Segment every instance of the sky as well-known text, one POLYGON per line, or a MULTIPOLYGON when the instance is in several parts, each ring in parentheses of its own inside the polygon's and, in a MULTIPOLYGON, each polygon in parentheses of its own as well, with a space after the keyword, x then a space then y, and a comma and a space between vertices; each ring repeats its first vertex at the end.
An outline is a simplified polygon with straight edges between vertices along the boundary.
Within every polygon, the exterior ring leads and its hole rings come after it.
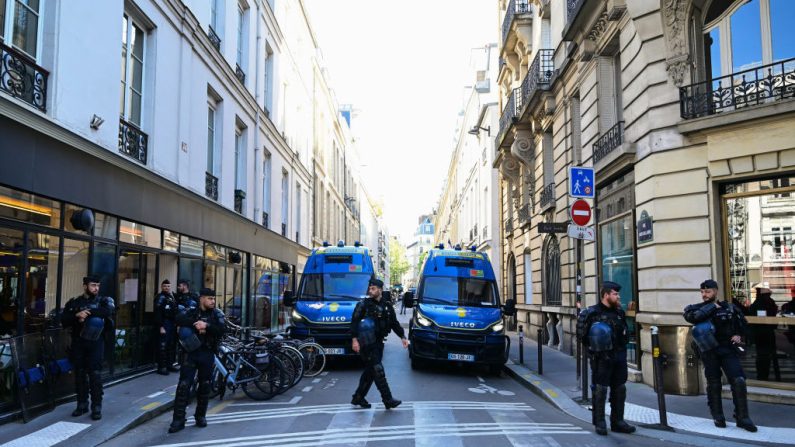
POLYGON ((304 0, 330 79, 331 85, 339 104, 351 104, 358 113, 351 125, 363 164, 360 168, 365 186, 372 197, 383 202, 385 220, 389 233, 406 243, 412 239, 420 215, 430 213, 437 203, 445 181, 454 144, 454 132, 458 113, 462 109, 465 86, 474 84, 474 72, 469 66, 471 50, 497 41, 498 27, 497 3, 490 0, 304 0))

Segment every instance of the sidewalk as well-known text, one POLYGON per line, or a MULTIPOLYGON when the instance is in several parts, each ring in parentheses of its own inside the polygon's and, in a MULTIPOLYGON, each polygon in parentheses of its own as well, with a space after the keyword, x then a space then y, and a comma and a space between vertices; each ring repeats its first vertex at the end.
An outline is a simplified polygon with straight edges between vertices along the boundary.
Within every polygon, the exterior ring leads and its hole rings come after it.
POLYGON ((167 376, 150 373, 140 377, 110 386, 106 385, 104 390, 102 419, 98 421, 91 420, 90 413, 75 418, 70 415, 76 405, 74 401, 59 405, 51 412, 42 415, 25 424, 21 420, 4 424, 0 430, 0 447, 21 447, 63 445, 95 446, 108 440, 139 424, 171 410, 177 381, 178 373, 172 373, 167 376))
MULTIPOLYGON (((638 435, 693 445, 713 445, 716 438, 724 440, 721 444, 747 445, 748 442, 792 445, 795 434, 792 416, 795 408, 789 405, 749 402, 749 411, 752 419, 759 428, 758 433, 751 433, 736 427, 732 418, 733 402, 724 398, 723 406, 727 419, 728 428, 722 429, 715 427, 709 415, 705 396, 665 396, 668 424, 676 430, 672 432, 647 428, 643 426, 659 423, 657 396, 652 387, 641 383, 628 382, 625 418, 639 425, 638 435)), ((518 333, 507 333, 511 338, 511 355, 504 371, 518 380, 531 390, 573 417, 591 423, 590 406, 579 403, 583 395, 576 377, 576 359, 553 348, 543 347, 543 375, 538 375, 537 348, 535 341, 524 337, 524 365, 519 365, 518 333)), ((609 402, 606 409, 609 415, 609 402)))

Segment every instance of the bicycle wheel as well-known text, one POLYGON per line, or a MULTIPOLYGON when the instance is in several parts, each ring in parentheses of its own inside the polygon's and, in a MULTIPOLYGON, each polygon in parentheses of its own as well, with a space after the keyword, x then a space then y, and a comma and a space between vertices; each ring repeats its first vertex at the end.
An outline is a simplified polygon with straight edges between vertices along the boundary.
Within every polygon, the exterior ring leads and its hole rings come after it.
POLYGON ((298 377, 299 373, 297 365, 292 357, 284 351, 279 350, 277 351, 272 351, 270 356, 277 358, 281 361, 285 376, 278 392, 280 394, 293 386, 296 382, 296 377, 298 377))
POLYGON ((321 373, 324 369, 326 361, 325 352, 321 345, 313 342, 299 344, 298 350, 302 355, 304 362, 304 376, 309 377, 314 377, 321 373))
POLYGON ((288 378, 282 361, 274 356, 271 356, 268 363, 258 368, 262 375, 255 381, 242 384, 241 387, 246 395, 252 399, 257 400, 269 400, 279 393, 282 388, 288 383, 288 378))
POLYGON ((303 356, 300 351, 296 348, 290 345, 284 345, 280 346, 280 351, 288 357, 292 363, 295 369, 295 375, 293 378, 292 386, 296 385, 302 379, 304 375, 304 361, 303 356))
POLYGON ((210 389, 210 398, 213 398, 220 395, 222 400, 225 389, 225 381, 221 371, 219 371, 217 367, 214 366, 211 374, 210 389))

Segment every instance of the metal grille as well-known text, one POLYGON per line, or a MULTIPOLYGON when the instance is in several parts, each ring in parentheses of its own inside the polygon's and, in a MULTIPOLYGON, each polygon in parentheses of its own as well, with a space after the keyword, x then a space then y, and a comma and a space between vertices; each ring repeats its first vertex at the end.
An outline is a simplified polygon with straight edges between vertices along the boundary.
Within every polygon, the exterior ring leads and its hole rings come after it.
POLYGON ((147 152, 148 136, 135 125, 120 118, 118 141, 119 147, 119 152, 145 165, 147 162, 147 152))
POLYGON ((582 6, 585 0, 567 0, 567 23, 571 23, 574 19, 582 6))
POLYGON ((207 34, 209 39, 211 43, 216 49, 216 50, 220 51, 221 41, 220 37, 217 34, 214 29, 210 26, 208 26, 208 32, 207 34))
POLYGON ((39 109, 46 113, 46 100, 48 72, 21 53, 5 45, 0 44, 0 89, 14 97, 18 98, 39 109))
POLYGON ((262 212, 262 224, 265 228, 269 228, 269 213, 267 212, 262 212))
POLYGON ((508 5, 502 24, 502 42, 504 43, 510 31, 512 23, 517 13, 526 13, 530 12, 530 8, 528 4, 528 0, 511 0, 508 5))
POLYGON ((778 62, 742 71, 680 88, 680 114, 683 119, 690 119, 743 108, 751 106, 795 97, 795 57, 778 62))
POLYGON ((547 184, 541 192, 539 205, 540 204, 541 209, 545 209, 549 206, 554 206, 556 198, 555 197, 555 182, 547 184))
POLYGON ((517 115, 522 107, 530 102, 534 94, 538 91, 548 86, 554 73, 554 63, 553 58, 554 50, 550 49, 540 49, 535 56, 525 77, 521 85, 521 103, 517 108, 517 115))
POLYGON ((245 84, 246 74, 238 64, 236 64, 236 68, 235 73, 236 76, 242 84, 245 84))
POLYGON ((612 151, 623 143, 624 121, 620 121, 610 129, 594 143, 594 149, 593 153, 594 163, 596 163, 608 155, 612 151))
POLYGON ((500 125, 499 132, 496 138, 496 146, 499 147, 505 134, 510 126, 516 121, 517 111, 521 106, 521 104, 517 105, 517 100, 519 96, 519 89, 517 88, 512 91, 506 104, 503 109, 499 124, 500 125))
POLYGON ((561 305, 562 301, 561 290, 560 255, 560 250, 557 238, 553 235, 549 235, 546 239, 544 245, 542 259, 543 297, 545 305, 561 305))
POLYGON ((218 201, 218 178, 206 171, 205 191, 205 195, 213 200, 218 201))
POLYGON ((245 200, 246 194, 244 190, 236 189, 234 193, 234 208, 237 213, 243 214, 245 210, 244 206, 245 204, 245 200))

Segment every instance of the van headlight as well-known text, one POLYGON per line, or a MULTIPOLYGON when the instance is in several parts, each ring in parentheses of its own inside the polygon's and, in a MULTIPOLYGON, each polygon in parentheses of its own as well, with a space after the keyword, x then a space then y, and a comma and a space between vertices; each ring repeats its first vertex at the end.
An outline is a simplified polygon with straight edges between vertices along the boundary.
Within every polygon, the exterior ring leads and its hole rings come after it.
POLYGON ((428 319, 418 313, 417 316, 417 323, 422 326, 427 327, 432 325, 432 322, 428 319))
POLYGON ((305 318, 295 310, 292 310, 291 316, 294 322, 300 322, 305 320, 305 318))
POLYGON ((493 326, 492 327, 493 332, 502 332, 504 328, 504 324, 503 322, 499 322, 493 326))

